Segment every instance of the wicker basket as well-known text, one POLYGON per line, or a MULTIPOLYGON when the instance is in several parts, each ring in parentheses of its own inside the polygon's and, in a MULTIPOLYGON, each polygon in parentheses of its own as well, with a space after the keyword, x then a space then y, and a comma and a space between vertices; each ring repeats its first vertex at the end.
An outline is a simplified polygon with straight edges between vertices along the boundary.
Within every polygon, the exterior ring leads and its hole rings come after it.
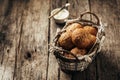
POLYGON ((101 24, 99 19, 96 15, 96 14, 89 12, 88 12, 81 14, 81 16, 79 18, 70 20, 67 21, 66 24, 61 31, 56 34, 58 35, 56 35, 52 45, 51 44, 52 48, 52 52, 53 51, 56 58, 61 69, 64 71, 69 73, 70 72, 82 71, 86 69, 91 62, 92 62, 96 55, 100 50, 101 45, 105 36, 104 29, 103 25, 101 24), (81 24, 84 25, 91 25, 97 28, 98 28, 98 32, 96 38, 97 36, 97 40, 96 41, 89 51, 88 54, 84 55, 85 56, 78 57, 74 55, 69 51, 61 48, 61 47, 58 46, 58 40, 61 34, 66 31, 66 27, 70 24, 72 23, 76 23, 76 22, 81 24), (84 19, 83 18, 84 14, 85 16, 86 14, 90 14, 97 20, 96 23, 92 21, 84 19), (65 52, 66 52, 74 56, 76 58, 69 59, 71 58, 68 58, 61 54, 61 53, 65 52))

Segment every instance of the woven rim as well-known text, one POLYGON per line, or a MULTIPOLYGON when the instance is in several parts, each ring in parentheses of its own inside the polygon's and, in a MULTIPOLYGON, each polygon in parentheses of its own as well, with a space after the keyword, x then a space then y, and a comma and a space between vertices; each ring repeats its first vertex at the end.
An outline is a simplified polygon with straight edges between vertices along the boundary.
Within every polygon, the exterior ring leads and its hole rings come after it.
POLYGON ((79 18, 70 20, 67 21, 66 24, 60 32, 58 32, 58 33, 55 37, 53 42, 54 44, 54 46, 52 45, 54 49, 53 48, 54 52, 54 56, 55 54, 56 58, 60 58, 62 60, 69 62, 81 62, 79 61, 84 60, 90 62, 92 61, 92 58, 94 58, 96 54, 99 49, 101 40, 102 38, 105 34, 103 30, 102 31, 103 27, 100 23, 100 21, 96 14, 89 12, 88 12, 81 14, 81 16, 79 18), (98 30, 97 37, 96 35, 97 40, 96 41, 92 47, 87 54, 82 56, 78 57, 69 51, 61 48, 62 47, 58 47, 58 43, 57 43, 59 38, 62 33, 66 31, 66 28, 72 23, 79 23, 83 25, 91 25, 97 28, 98 30), (85 16, 86 14, 90 14, 94 16, 94 18, 98 21, 96 23, 92 21, 84 19, 83 18, 84 14, 85 16), (74 58, 68 58, 61 54, 60 53, 62 52, 66 52, 72 55, 74 58))

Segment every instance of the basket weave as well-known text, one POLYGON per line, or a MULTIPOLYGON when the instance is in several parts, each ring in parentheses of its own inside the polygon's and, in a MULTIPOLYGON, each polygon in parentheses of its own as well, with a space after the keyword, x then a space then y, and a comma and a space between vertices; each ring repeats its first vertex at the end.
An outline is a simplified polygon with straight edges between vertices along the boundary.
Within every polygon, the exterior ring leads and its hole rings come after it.
POLYGON ((100 51, 103 40, 105 36, 104 29, 104 28, 99 19, 96 15, 96 14, 89 12, 88 12, 81 14, 81 16, 79 18, 70 20, 67 21, 66 24, 61 31, 56 34, 58 35, 56 35, 52 45, 51 44, 52 48, 52 52, 53 51, 56 58, 61 69, 66 72, 72 72, 81 71, 85 70, 88 66, 93 60, 98 52, 100 51), (66 31, 66 27, 72 23, 76 23, 76 22, 81 24, 85 26, 86 25, 90 25, 95 27, 98 28, 98 32, 96 38, 97 36, 97 40, 96 41, 87 54, 83 56, 79 57, 75 56, 74 54, 67 50, 63 49, 62 48, 58 46, 58 40, 61 34, 66 31), (84 14, 85 16, 86 14, 90 14, 94 16, 94 19, 95 17, 97 21, 96 23, 92 21, 84 19, 83 18, 84 14), (76 58, 69 59, 71 58, 68 58, 61 54, 62 53, 64 52, 68 53, 74 56, 76 58))

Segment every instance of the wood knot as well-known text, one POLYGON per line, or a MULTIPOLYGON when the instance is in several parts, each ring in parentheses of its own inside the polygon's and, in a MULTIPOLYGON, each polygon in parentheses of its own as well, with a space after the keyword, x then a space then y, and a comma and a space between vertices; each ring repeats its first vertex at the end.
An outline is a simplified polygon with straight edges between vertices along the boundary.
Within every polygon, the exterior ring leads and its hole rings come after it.
POLYGON ((27 51, 29 52, 26 52, 26 54, 24 56, 25 59, 31 59, 32 55, 31 56, 31 52, 27 51))
POLYGON ((11 52, 9 51, 11 50, 7 49, 7 53, 11 52))

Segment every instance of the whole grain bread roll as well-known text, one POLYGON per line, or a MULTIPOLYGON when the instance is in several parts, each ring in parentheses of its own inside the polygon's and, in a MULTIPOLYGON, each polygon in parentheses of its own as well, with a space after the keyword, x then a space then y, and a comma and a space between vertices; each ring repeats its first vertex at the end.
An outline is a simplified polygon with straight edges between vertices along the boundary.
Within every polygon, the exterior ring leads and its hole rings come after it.
POLYGON ((84 26, 84 30, 95 36, 97 35, 98 29, 96 27, 88 26, 84 26))
POLYGON ((79 28, 83 28, 83 26, 81 24, 77 23, 73 23, 69 25, 68 26, 66 29, 66 31, 72 33, 75 29, 79 28))
POLYGON ((58 40, 59 45, 64 49, 69 50, 73 48, 74 46, 73 41, 72 43, 72 39, 69 33, 70 32, 65 32, 63 33, 62 33, 58 40))
POLYGON ((72 36, 72 41, 77 47, 81 49, 81 48, 84 49, 88 47, 89 47, 89 46, 91 42, 89 38, 90 38, 90 34, 83 29, 81 28, 79 29, 77 29, 73 31, 72 36))
MULTIPOLYGON (((72 49, 71 49, 70 53, 71 52, 76 56, 78 57, 86 54, 88 52, 84 49, 80 49, 76 47, 72 49)), ((74 56, 70 54, 65 53, 65 56, 69 58, 74 58, 74 56)))

